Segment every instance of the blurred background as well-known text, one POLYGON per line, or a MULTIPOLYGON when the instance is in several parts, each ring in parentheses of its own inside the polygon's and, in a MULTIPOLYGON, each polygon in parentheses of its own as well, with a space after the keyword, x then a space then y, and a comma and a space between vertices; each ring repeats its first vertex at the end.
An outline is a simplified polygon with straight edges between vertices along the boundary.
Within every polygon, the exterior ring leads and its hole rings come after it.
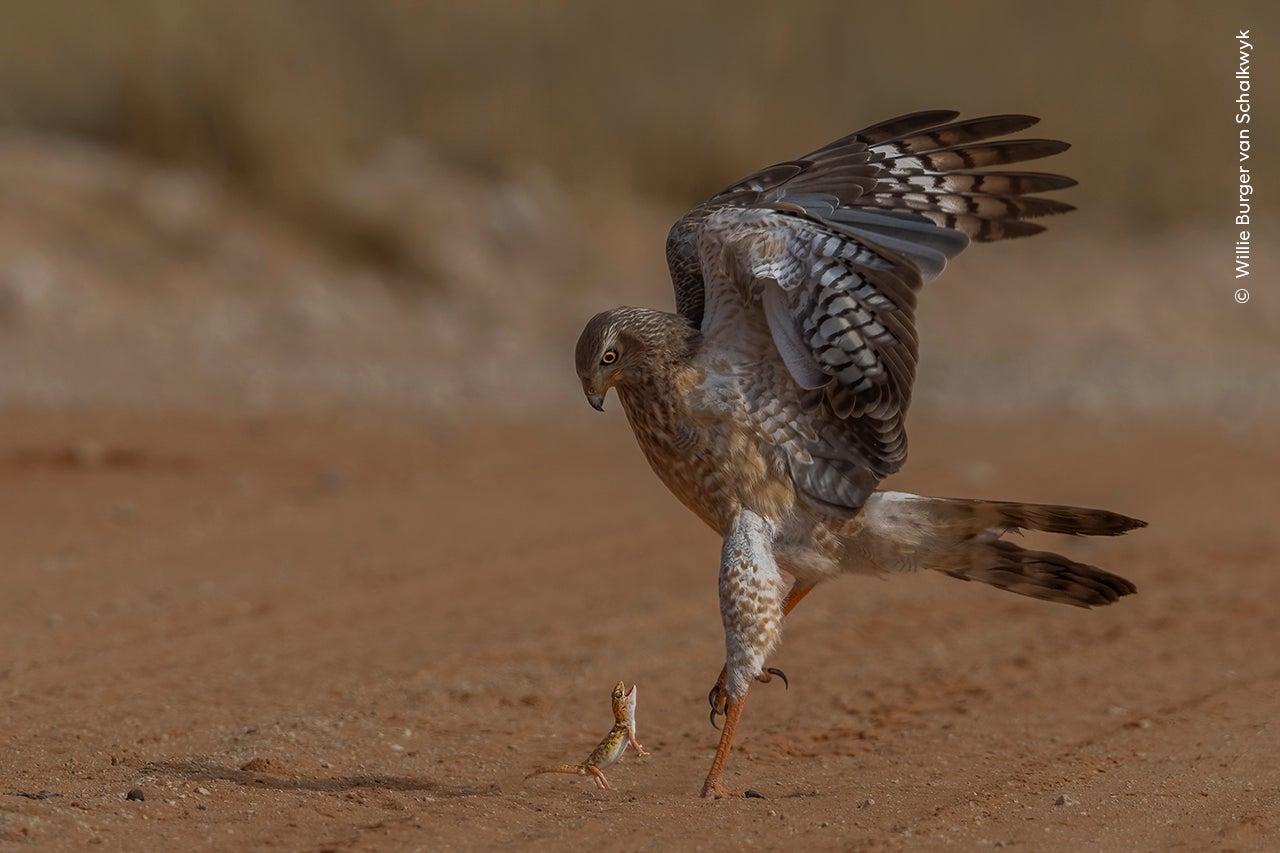
POLYGON ((1193 411, 1214 414, 1269 410, 1280 387, 1280 315, 1275 278, 1278 99, 1262 82, 1275 79, 1275 4, 1041 3, 657 2, 653 3, 248 1, 0 2, 0 401, 34 403, 103 402, 164 407, 326 407, 364 398, 452 412, 462 400, 523 409, 580 405, 569 354, 584 319, 613 303, 671 305, 662 249, 667 226, 686 209, 739 176, 889 116, 929 107, 1042 116, 1035 133, 1071 141, 1072 150, 1039 167, 1076 176, 1081 185, 1061 195, 1079 208, 1037 239, 971 249, 922 300, 924 355, 916 407, 932 410, 1193 411), (1236 30, 1260 33, 1253 55, 1256 186, 1251 302, 1234 302, 1236 30))

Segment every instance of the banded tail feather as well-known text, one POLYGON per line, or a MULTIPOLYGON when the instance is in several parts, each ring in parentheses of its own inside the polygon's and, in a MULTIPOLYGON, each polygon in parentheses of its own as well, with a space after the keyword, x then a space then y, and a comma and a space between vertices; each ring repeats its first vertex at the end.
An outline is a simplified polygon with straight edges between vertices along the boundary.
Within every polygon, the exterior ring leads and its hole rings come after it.
POLYGON ((944 570, 949 576, 968 581, 978 581, 1000 589, 1042 600, 1085 608, 1109 604, 1138 590, 1130 580, 1094 566, 1076 562, 1064 556, 1050 552, 1029 550, 1002 540, 994 540, 975 549, 968 568, 944 570))
POLYGON ((1077 536, 1115 536, 1146 526, 1146 522, 1107 510, 1057 505, 926 497, 894 492, 878 492, 868 501, 865 516, 875 552, 884 555, 886 569, 929 568, 962 580, 983 582, 997 588, 1048 601, 1082 607, 1106 605, 1136 591, 1136 586, 1125 578, 1055 553, 1029 549, 1001 539, 1007 533, 1029 530, 1077 536), (900 555, 909 554, 905 564, 900 555))

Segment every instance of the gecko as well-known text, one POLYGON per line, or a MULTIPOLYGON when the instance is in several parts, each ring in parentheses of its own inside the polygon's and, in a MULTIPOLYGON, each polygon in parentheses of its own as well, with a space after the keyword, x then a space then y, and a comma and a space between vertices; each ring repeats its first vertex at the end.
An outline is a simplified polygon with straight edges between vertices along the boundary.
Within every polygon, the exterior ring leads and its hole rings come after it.
POLYGON ((527 775, 526 779, 544 773, 561 773, 594 776, 597 784, 604 790, 612 790, 601 768, 612 764, 621 758, 629 745, 641 756, 650 755, 636 739, 635 711, 637 698, 637 688, 634 684, 628 692, 624 682, 619 682, 612 691, 612 708, 615 720, 613 727, 582 764, 564 764, 539 768, 527 775))

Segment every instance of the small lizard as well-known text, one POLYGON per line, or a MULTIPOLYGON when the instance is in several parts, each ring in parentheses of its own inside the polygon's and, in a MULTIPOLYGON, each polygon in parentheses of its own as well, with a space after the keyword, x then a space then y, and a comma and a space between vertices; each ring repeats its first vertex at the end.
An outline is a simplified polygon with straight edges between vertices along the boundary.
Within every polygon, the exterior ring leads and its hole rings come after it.
POLYGON ((612 691, 612 708, 615 720, 611 730, 582 764, 564 764, 539 768, 527 775, 526 779, 542 773, 561 773, 594 776, 597 784, 604 790, 611 790, 610 786, 601 768, 612 764, 621 758, 628 746, 634 747, 641 757, 649 754, 636 739, 635 711, 637 696, 637 688, 634 684, 630 691, 625 690, 625 682, 619 682, 612 691))

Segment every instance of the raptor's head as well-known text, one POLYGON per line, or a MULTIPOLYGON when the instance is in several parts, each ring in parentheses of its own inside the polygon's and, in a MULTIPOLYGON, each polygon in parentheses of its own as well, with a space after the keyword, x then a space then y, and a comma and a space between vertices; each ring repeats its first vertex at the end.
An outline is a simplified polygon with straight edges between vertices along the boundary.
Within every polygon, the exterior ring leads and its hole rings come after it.
POLYGON ((593 407, 602 411, 604 399, 609 388, 639 379, 647 373, 665 369, 686 359, 692 351, 698 331, 682 316, 645 308, 619 307, 597 314, 587 323, 577 343, 575 358, 577 371, 584 393, 593 407))
POLYGON ((587 323, 577 343, 575 358, 577 372, 589 402, 597 411, 603 411, 603 402, 608 389, 614 386, 629 366, 633 366, 643 346, 643 338, 631 333, 630 312, 635 309, 617 308, 597 314, 587 323))

